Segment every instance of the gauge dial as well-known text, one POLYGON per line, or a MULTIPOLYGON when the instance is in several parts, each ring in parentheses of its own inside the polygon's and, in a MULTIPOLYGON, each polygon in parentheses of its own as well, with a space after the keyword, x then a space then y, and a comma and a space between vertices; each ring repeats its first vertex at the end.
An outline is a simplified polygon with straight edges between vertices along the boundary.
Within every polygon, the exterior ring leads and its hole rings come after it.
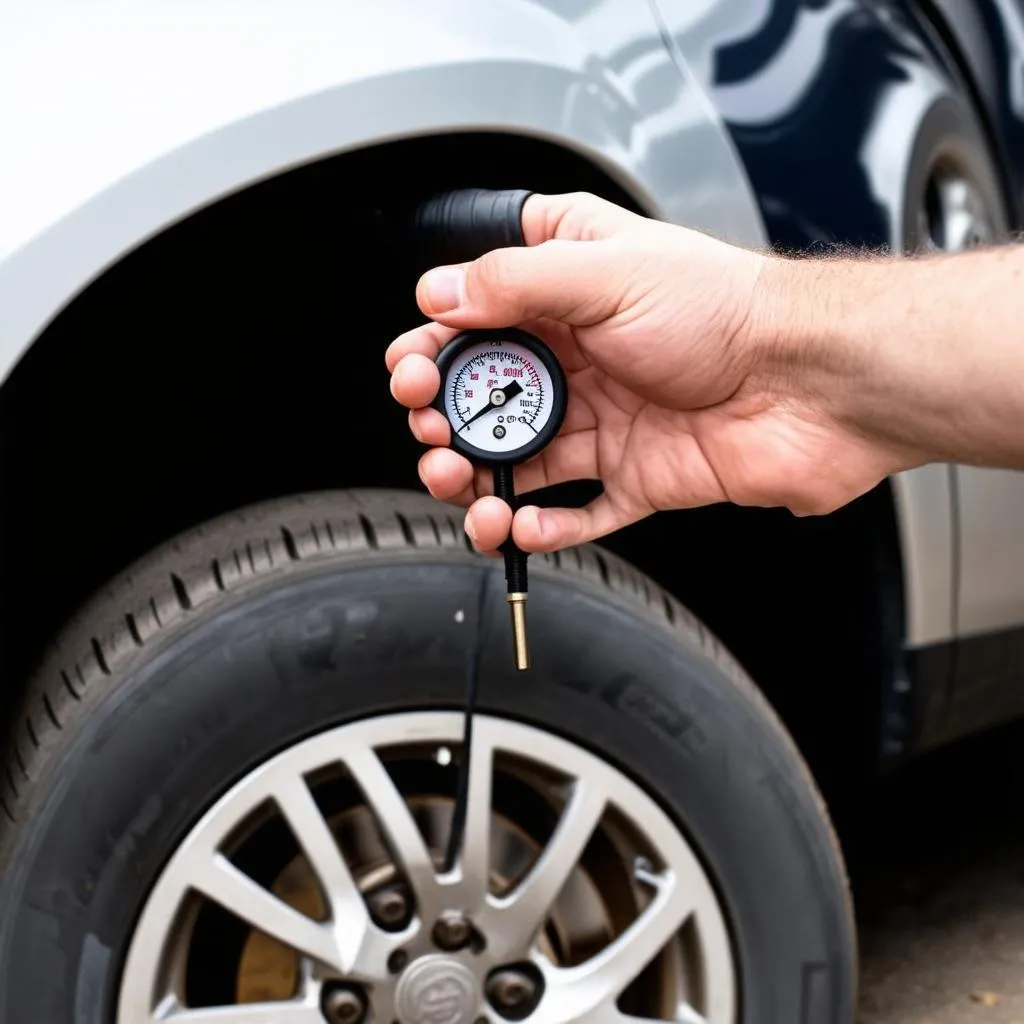
POLYGON ((554 437, 564 417, 565 385, 561 369, 549 349, 538 340, 520 331, 470 331, 453 341, 438 360, 442 375, 441 408, 452 429, 452 447, 481 461, 500 462, 521 461, 538 451, 554 437))

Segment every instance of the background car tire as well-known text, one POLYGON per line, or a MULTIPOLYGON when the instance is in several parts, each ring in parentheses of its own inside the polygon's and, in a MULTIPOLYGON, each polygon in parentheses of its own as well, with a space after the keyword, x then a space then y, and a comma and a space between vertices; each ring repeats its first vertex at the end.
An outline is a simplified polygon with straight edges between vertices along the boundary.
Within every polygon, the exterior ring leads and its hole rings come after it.
POLYGON ((69 626, 29 689, 17 726, 0 806, 0 1019, 9 1024, 107 1024, 115 1019, 119 973, 140 909, 175 846, 216 798, 248 771, 291 744, 339 723, 394 710, 461 707, 476 601, 484 582, 490 593, 482 621, 481 710, 543 727, 594 751, 640 783, 682 827, 718 889, 736 949, 740 978, 740 1019, 751 1022, 835 1024, 853 1019, 854 937, 841 858, 812 782, 791 743, 760 695, 714 639, 675 602, 634 570, 593 546, 534 561, 530 614, 536 668, 523 676, 514 672, 498 566, 466 550, 458 513, 414 494, 343 492, 269 503, 217 520, 172 542, 114 582, 69 626))
POLYGON ((990 147, 970 110, 960 99, 948 94, 939 98, 930 108, 920 123, 906 182, 903 232, 904 248, 911 252, 921 250, 959 251, 977 244, 996 243, 1007 238, 1009 223, 999 169, 990 154, 990 147))

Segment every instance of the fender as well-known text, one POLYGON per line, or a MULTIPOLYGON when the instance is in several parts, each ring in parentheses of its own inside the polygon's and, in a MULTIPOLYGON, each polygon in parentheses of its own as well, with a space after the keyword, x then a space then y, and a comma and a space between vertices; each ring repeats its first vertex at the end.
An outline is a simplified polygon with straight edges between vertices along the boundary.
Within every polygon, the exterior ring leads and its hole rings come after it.
POLYGON ((0 380, 56 314, 91 281, 143 241, 215 200, 295 166, 386 140, 460 130, 498 130, 544 137, 583 153, 606 170, 653 216, 684 221, 747 244, 764 244, 756 201, 723 127, 692 80, 680 73, 644 0, 613 0, 561 15, 558 0, 545 5, 509 0, 376 1, 327 4, 268 2, 240 7, 226 0, 184 5, 162 0, 140 6, 111 0, 83 5, 43 0, 8 14, 0 41, 0 68, 15 78, 0 106, 0 132, 6 156, 0 165, 0 380))

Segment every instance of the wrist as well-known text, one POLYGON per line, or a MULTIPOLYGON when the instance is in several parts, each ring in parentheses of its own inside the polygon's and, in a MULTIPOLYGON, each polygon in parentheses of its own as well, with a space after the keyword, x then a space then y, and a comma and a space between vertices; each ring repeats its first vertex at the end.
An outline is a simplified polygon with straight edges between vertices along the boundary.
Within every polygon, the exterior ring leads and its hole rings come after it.
POLYGON ((808 259, 773 256, 765 258, 749 327, 762 381, 777 398, 816 418, 836 425, 873 443, 896 471, 927 461, 933 455, 922 446, 921 410, 914 408, 914 381, 906 378, 915 365, 903 357, 892 327, 912 317, 910 297, 912 282, 900 278, 911 269, 911 260, 870 258, 808 259))

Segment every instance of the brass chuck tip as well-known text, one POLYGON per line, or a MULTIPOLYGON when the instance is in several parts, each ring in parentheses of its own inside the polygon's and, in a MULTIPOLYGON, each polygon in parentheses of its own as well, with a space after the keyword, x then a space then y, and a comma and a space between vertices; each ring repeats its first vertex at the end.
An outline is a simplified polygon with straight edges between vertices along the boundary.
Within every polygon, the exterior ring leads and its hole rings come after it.
POLYGON ((526 670, 530 667, 525 605, 527 598, 527 593, 508 593, 507 598, 510 607, 512 626, 514 653, 516 666, 519 671, 526 670))

